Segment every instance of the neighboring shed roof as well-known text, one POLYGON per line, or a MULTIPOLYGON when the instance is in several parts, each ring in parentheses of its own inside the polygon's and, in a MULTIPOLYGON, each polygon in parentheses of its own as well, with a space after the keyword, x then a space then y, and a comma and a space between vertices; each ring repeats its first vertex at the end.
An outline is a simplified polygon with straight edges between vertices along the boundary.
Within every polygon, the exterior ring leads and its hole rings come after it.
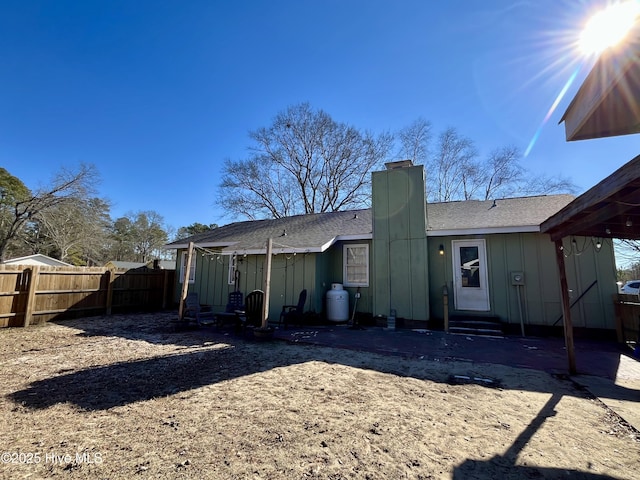
MULTIPOLYGON (((157 262, 157 266, 159 269, 170 270, 175 270, 176 268, 176 261, 174 260, 158 260, 157 262)), ((148 268, 153 269, 156 264, 156 260, 151 260, 153 261, 150 261, 145 264, 148 268)))
MULTIPOLYGON (((285 218, 237 222, 167 244, 168 249, 186 248, 189 241, 206 248, 219 249, 228 253, 264 253, 266 240, 272 237, 275 251, 296 252, 323 252, 338 240, 363 240, 372 238, 372 214, 371 209, 292 216, 285 218)), ((573 195, 550 195, 483 201, 468 201, 433 203, 427 203, 427 236, 528 232, 538 232, 541 223, 573 200, 573 195)))
POLYGON ((3 261, 2 264, 11 265, 28 265, 51 266, 73 266, 70 264, 62 261, 42 254, 35 254, 27 256, 10 259, 3 261))

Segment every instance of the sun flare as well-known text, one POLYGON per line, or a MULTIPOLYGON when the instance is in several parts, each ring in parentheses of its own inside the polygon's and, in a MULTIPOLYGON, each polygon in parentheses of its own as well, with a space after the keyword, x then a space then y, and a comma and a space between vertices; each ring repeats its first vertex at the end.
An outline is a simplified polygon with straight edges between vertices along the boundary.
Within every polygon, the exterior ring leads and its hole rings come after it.
POLYGON ((605 9, 593 15, 588 21, 580 35, 579 44, 582 52, 589 55, 593 54, 597 55, 608 48, 614 46, 622 40, 627 34, 636 21, 640 11, 640 0, 629 0, 624 2, 611 5, 605 9))

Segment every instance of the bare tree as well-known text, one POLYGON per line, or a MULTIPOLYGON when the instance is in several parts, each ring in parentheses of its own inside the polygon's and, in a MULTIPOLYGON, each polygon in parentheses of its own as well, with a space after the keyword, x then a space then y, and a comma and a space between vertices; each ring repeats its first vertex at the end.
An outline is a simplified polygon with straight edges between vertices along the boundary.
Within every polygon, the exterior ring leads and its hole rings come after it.
POLYGON ((521 183, 518 193, 522 195, 546 195, 564 193, 575 193, 578 191, 578 187, 569 179, 560 176, 556 177, 550 177, 544 174, 537 175, 526 175, 526 176, 521 183))
POLYGON ((477 151, 473 142, 469 139, 460 135, 455 128, 448 128, 439 135, 436 151, 428 166, 427 178, 428 178, 427 194, 430 201, 441 202, 471 198, 473 191, 468 189, 475 182, 471 180, 471 175, 477 175, 479 170, 477 162, 477 151))
POLYGON ((44 210, 37 215, 37 222, 40 227, 40 232, 57 252, 61 260, 76 264, 87 263, 87 259, 98 261, 102 259, 103 249, 106 242, 107 229, 110 223, 109 211, 110 207, 106 201, 98 198, 85 199, 81 198, 73 198, 44 210))
POLYGON ((424 163, 427 168, 427 197, 429 201, 438 202, 569 192, 576 192, 576 187, 569 180, 543 175, 533 176, 520 164, 521 156, 517 148, 510 146, 495 149, 482 160, 473 141, 462 135, 454 128, 448 128, 438 135, 434 146, 430 148, 432 126, 427 120, 419 118, 393 135, 386 133, 375 135, 335 121, 325 111, 312 109, 308 103, 293 105, 277 115, 270 126, 250 132, 251 144, 248 157, 240 160, 226 160, 217 203, 230 214, 252 219, 268 217, 276 218, 299 214, 341 210, 368 206, 370 199, 370 172, 381 165, 391 151, 397 159, 410 159, 416 164, 424 163))
POLYGON ((427 162, 429 155, 429 143, 431 139, 431 123, 420 117, 409 125, 398 131, 397 138, 400 144, 397 157, 401 159, 411 160, 415 164, 423 164, 427 162))
MULTIPOLYGON (((640 279, 640 241, 629 239, 612 239, 618 271, 619 280, 624 281, 640 279)), ((607 238, 603 241, 609 241, 607 238)))
MULTIPOLYGON (((0 259, 4 259, 7 248, 11 241, 17 238, 29 220, 36 218, 41 212, 73 199, 87 198, 93 194, 98 180, 98 175, 94 166, 82 164, 76 169, 70 169, 62 168, 54 177, 49 186, 38 189, 34 193, 22 191, 20 195, 13 195, 2 201, 2 220, 0 224, 0 259)), ((4 192, 5 186, 0 185, 4 192)))
POLYGON ((249 218, 270 217, 275 218, 303 213, 315 213, 356 208, 367 205, 370 197, 370 172, 386 158, 392 144, 392 136, 388 134, 374 135, 343 123, 335 122, 325 111, 312 109, 308 103, 291 106, 276 116, 271 126, 250 132, 250 137, 253 142, 248 159, 225 162, 219 202, 228 212, 249 218))
POLYGON ((485 162, 484 176, 482 176, 483 182, 483 192, 484 200, 501 197, 501 198, 512 196, 521 189, 519 187, 524 175, 524 170, 518 162, 520 157, 520 153, 516 147, 511 146, 493 150, 485 162))
POLYGON ((544 174, 532 175, 520 164, 521 154, 515 146, 507 146, 493 150, 484 160, 480 160, 473 142, 469 139, 460 135, 455 128, 449 128, 440 134, 435 154, 428 163, 427 179, 428 200, 438 202, 461 200, 503 198, 515 196, 541 195, 563 193, 575 193, 578 189, 570 180, 560 177, 551 177, 544 174))

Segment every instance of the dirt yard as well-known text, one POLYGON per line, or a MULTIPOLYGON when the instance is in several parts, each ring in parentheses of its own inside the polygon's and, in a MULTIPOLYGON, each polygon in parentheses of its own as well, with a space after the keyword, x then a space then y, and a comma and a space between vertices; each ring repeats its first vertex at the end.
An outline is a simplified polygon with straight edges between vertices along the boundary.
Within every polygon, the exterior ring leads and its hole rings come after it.
POLYGON ((492 365, 431 361, 285 343, 280 341, 254 342, 210 329, 176 332, 172 321, 176 314, 98 317, 20 329, 0 329, 1 478, 124 478, 316 479, 539 478, 634 479, 640 476, 640 436, 600 403, 568 381, 539 372, 492 365))

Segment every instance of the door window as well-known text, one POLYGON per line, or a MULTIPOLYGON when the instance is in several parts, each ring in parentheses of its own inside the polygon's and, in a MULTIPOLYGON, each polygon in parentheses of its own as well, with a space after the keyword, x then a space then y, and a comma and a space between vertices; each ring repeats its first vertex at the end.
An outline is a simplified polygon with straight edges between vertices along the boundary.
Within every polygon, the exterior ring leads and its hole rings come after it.
POLYGON ((461 287, 480 287, 480 269, 479 250, 477 246, 461 246, 460 251, 461 287))

